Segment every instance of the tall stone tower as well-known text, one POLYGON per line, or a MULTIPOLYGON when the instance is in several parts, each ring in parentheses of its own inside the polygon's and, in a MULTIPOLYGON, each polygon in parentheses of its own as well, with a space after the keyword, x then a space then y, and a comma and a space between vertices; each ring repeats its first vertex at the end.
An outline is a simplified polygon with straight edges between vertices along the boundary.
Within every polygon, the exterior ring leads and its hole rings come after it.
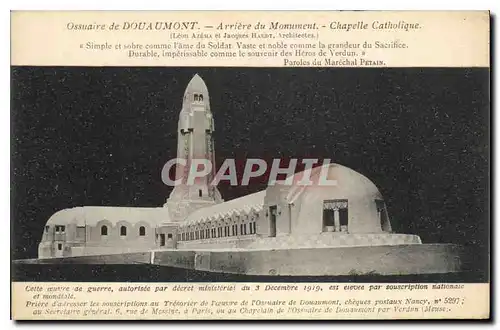
POLYGON ((186 160, 187 166, 176 168, 176 180, 181 179, 182 183, 174 187, 165 205, 168 209, 171 220, 175 222, 181 222, 192 212, 197 209, 223 202, 220 193, 216 187, 210 184, 214 178, 216 172, 215 163, 214 140, 213 136, 214 128, 214 122, 210 107, 208 89, 200 76, 196 74, 189 83, 184 94, 182 108, 179 116, 178 127, 178 137, 177 158, 186 160), (187 182, 189 171, 192 163, 195 159, 208 160, 212 163, 212 169, 210 173, 202 178, 198 178, 192 183, 187 182))

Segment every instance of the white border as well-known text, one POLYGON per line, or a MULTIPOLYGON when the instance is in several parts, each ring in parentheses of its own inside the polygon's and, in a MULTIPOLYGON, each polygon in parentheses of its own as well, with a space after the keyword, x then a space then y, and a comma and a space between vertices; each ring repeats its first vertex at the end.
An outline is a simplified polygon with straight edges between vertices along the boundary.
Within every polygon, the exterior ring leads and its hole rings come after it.
MULTIPOLYGON (((1 75, 2 87, 1 91, 2 109, 0 113, 0 126, 2 158, 0 165, 0 183, 3 188, 0 200, 3 221, 9 221, 10 215, 10 184, 10 48, 6 45, 10 45, 10 10, 222 10, 371 10, 490 10, 494 13, 498 13, 500 1, 496 0, 460 0, 453 1, 421 0, 412 2, 381 0, 349 0, 345 1, 289 0, 283 3, 266 0, 256 0, 241 2, 234 0, 188 0, 175 2, 143 0, 137 1, 120 1, 90 0, 71 3, 62 0, 26 1, 2 1, 1 6, 2 44, 7 46, 1 53, 2 58, 1 75)), ((7 329, 15 326, 14 322, 9 322, 10 314, 10 289, 7 285, 10 281, 10 274, 6 270, 10 262, 10 232, 6 230, 1 230, 0 244, 1 244, 3 270, 1 274, 2 318, 1 329, 7 329)), ((449 329, 456 328, 459 324, 415 324, 359 323, 354 326, 362 329, 367 326, 379 328, 398 326, 409 328, 420 326, 449 329)), ((157 327, 195 327, 246 326, 242 324, 227 323, 223 324, 204 323, 190 324, 175 323, 161 324, 146 324, 157 327)), ((300 328, 314 326, 301 323, 271 324, 254 323, 250 325, 262 328, 291 327, 295 326, 300 328)), ((75 326, 89 328, 97 325, 87 323, 79 325, 74 323, 60 323, 47 326, 60 326, 64 328, 75 326)), ((352 328, 352 325, 342 323, 320 324, 325 327, 352 328)), ((121 327, 125 324, 117 324, 105 323, 96 326, 121 327)), ((500 205, 500 197, 496 196, 494 200, 494 205, 500 205)), ((496 115, 494 125, 498 127, 500 116, 496 115)), ((495 83, 495 90, 491 93, 498 96, 498 85, 495 83)), ((126 326, 142 327, 144 323, 139 324, 135 323, 126 326)), ((499 225, 496 225, 494 236, 498 237, 499 225)), ((31 328, 36 324, 27 324, 24 328, 31 328)), ((496 33, 493 46, 497 44, 498 38, 496 33)), ((496 179, 491 189, 496 188, 498 182, 496 179)), ((496 142, 494 151, 498 152, 498 140, 496 142)), ((467 326, 475 326, 475 324, 463 324, 467 326)))

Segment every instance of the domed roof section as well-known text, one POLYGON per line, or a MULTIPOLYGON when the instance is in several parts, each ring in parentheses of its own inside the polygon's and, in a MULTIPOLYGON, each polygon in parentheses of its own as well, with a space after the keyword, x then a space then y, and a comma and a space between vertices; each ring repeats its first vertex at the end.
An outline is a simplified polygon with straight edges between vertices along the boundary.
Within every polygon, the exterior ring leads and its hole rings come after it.
POLYGON ((167 209, 165 208, 152 208, 130 207, 110 207, 88 206, 77 207, 61 210, 52 215, 47 222, 47 225, 62 225, 75 224, 81 226, 95 226, 99 221, 106 220, 114 224, 123 221, 133 224, 141 222, 146 222, 155 225, 165 222, 170 222, 167 209))
POLYGON ((68 208, 70 209, 65 209, 58 211, 51 216, 47 222, 46 225, 66 225, 74 223, 79 224, 80 220, 79 221, 80 215, 79 208, 68 208))
POLYGON ((345 226, 345 231, 351 234, 372 234, 386 232, 391 232, 392 228, 387 210, 381 194, 375 184, 363 175, 347 167, 337 164, 325 164, 309 171, 309 173, 305 171, 294 175, 294 182, 288 189, 281 185, 282 191, 274 192, 275 196, 271 196, 275 201, 277 197, 292 205, 296 219, 294 226, 295 232, 304 233, 324 232, 327 223, 331 218, 325 210, 338 210, 342 209, 342 220, 340 211, 338 214, 339 226, 345 226), (309 178, 312 183, 307 185, 302 180, 309 178))
POLYGON ((203 79, 197 74, 195 74, 188 84, 186 88, 186 89, 185 93, 200 93, 208 97, 208 89, 203 79))
POLYGON ((293 185, 289 191, 287 197, 288 201, 292 202, 305 192, 316 192, 323 195, 325 192, 333 199, 343 199, 360 197, 365 196, 369 196, 372 198, 382 198, 382 196, 374 183, 363 175, 349 168, 339 164, 332 163, 316 167, 310 170, 294 174, 293 185), (309 176, 311 184, 304 184, 309 176))
POLYGON ((194 103, 204 106, 205 111, 207 111, 207 115, 210 115, 211 111, 210 109, 209 96, 208 90, 206 85, 202 78, 197 74, 195 74, 187 86, 184 94, 183 101, 183 107, 187 106, 190 107, 194 103))

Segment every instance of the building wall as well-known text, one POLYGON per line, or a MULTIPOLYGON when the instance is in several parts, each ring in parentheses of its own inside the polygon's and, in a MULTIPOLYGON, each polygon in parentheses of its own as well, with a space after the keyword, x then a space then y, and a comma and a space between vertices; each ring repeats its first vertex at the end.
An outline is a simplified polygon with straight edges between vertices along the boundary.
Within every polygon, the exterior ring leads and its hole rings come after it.
POLYGON ((226 237, 210 239, 197 240, 181 242, 178 242, 177 247, 180 250, 209 249, 242 249, 247 247, 251 244, 256 240, 256 235, 245 235, 247 236, 233 237, 226 237))
POLYGON ((327 189, 318 188, 318 189, 306 193, 292 205, 291 209, 292 221, 292 232, 304 234, 315 234, 323 231, 323 203, 327 200, 347 200, 348 218, 348 233, 383 233, 380 216, 377 210, 376 200, 382 200, 382 196, 378 192, 373 194, 345 195, 337 195, 333 194, 327 189))
POLYGON ((94 226, 79 226, 76 224, 70 224, 64 225, 65 228, 64 233, 56 232, 56 226, 60 227, 62 225, 50 225, 48 231, 44 230, 41 243, 39 245, 39 258, 63 257, 98 254, 110 254, 137 251, 142 251, 155 248, 157 244, 155 234, 156 228, 152 227, 146 222, 142 221, 136 224, 132 224, 126 221, 119 221, 114 225, 108 220, 101 220, 94 226), (107 235, 101 235, 101 230, 103 226, 107 226, 107 235), (140 226, 145 228, 144 236, 140 235, 140 226), (126 235, 121 235, 121 228, 126 227, 126 235), (63 250, 58 250, 60 244, 63 250))
POLYGON ((375 234, 350 234, 342 232, 324 232, 316 234, 298 235, 300 234, 278 237, 259 237, 247 247, 250 249, 282 249, 305 248, 314 248, 365 246, 387 246, 402 245, 421 244, 420 237, 416 235, 383 233, 375 234))
POLYGON ((315 235, 324 231, 323 212, 325 201, 347 201, 348 233, 382 233, 391 231, 390 221, 385 206, 383 211, 387 223, 383 230, 376 200, 384 202, 381 195, 374 185, 366 185, 366 191, 351 191, 347 189, 340 189, 335 186, 312 186, 301 189, 295 187, 276 185, 267 188, 262 212, 263 216, 258 225, 257 233, 268 238, 271 234, 271 223, 270 206, 276 206, 276 237, 291 235, 315 235), (294 193, 300 196, 291 202, 287 199, 292 189, 296 189, 294 193))
POLYGON ((290 206, 286 200, 286 196, 289 190, 289 186, 274 185, 276 186, 269 186, 266 190, 266 195, 264 201, 262 225, 259 225, 259 229, 258 234, 268 238, 271 234, 271 222, 270 206, 276 206, 276 236, 281 236, 290 234, 293 230, 291 221, 290 206))
POLYGON ((85 236, 77 236, 77 225, 75 224, 55 225, 46 226, 42 235, 42 240, 39 246, 39 256, 44 257, 64 257, 71 256, 71 248, 74 246, 80 246, 84 244, 85 240, 85 236))
POLYGON ((175 267, 189 269, 195 269, 194 265, 194 261, 196 252, 192 251, 172 250, 167 251, 154 251, 152 258, 154 264, 158 265, 175 267))
POLYGON ((390 246, 330 248, 321 248, 282 250, 238 251, 203 251, 197 252, 203 258, 195 257, 195 269, 217 272, 224 272, 253 275, 280 275, 284 276, 295 275, 327 276, 344 275, 364 275, 368 274, 391 275, 422 274, 455 272, 461 270, 462 266, 461 260, 463 252, 461 247, 450 244, 430 244, 426 245, 390 246))
POLYGON ((178 231, 179 225, 175 223, 166 223, 168 224, 163 224, 156 228, 156 246, 160 248, 172 249, 176 249, 177 247, 178 235, 178 231))
POLYGON ((451 244, 428 244, 424 245, 360 247, 328 248, 321 248, 282 250, 226 251, 198 251, 166 250, 150 252, 86 256, 75 258, 61 258, 50 262, 55 263, 125 264, 150 263, 161 266, 167 266, 206 271, 254 275, 304 276, 381 275, 401 275, 446 273, 469 270, 468 266, 465 261, 468 255, 466 248, 451 244))
POLYGON ((151 263, 151 252, 131 252, 133 253, 113 254, 85 255, 74 257, 58 258, 49 260, 45 259, 38 259, 36 263, 45 264, 111 264, 115 264, 119 265, 128 264, 146 264, 151 263))

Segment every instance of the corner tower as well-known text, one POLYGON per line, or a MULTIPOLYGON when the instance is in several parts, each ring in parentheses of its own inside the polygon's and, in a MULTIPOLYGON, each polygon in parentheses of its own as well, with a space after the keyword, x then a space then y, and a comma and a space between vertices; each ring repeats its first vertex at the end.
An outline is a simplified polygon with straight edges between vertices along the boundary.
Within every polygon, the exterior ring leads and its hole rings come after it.
POLYGON ((192 212, 198 209, 222 202, 221 194, 216 187, 210 184, 215 176, 214 127, 214 121, 210 108, 208 88, 202 78, 197 73, 189 83, 184 94, 182 108, 179 116, 178 127, 178 137, 177 158, 186 160, 187 167, 177 166, 175 176, 176 180, 180 179, 182 183, 174 187, 165 205, 168 209, 171 220, 175 222, 181 222, 192 212), (191 184, 186 183, 191 165, 195 159, 209 160, 213 165, 210 173, 202 178, 198 178, 191 184))

